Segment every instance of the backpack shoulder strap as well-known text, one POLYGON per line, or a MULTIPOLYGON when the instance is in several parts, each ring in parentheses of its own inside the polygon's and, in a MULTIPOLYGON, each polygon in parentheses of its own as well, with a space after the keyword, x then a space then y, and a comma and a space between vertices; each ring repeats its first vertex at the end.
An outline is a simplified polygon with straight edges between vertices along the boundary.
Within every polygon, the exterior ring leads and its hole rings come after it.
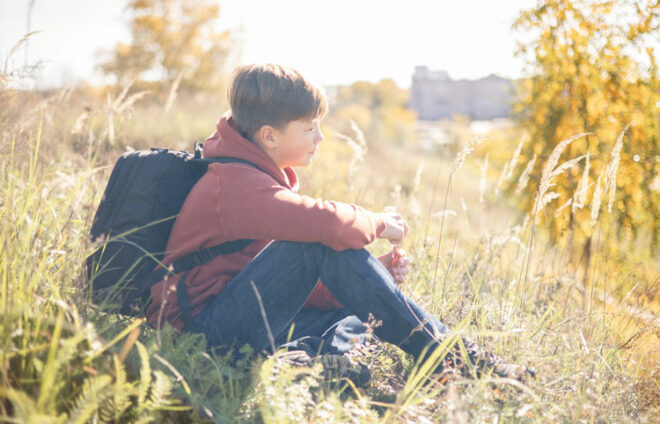
MULTIPOLYGON (((209 262, 219 255, 225 255, 238 252, 248 246, 253 240, 249 239, 240 239, 200 249, 175 261, 165 268, 162 267, 152 272, 146 283, 146 289, 169 276, 182 272, 177 285, 177 299, 184 323, 184 330, 190 331, 192 323, 192 313, 186 283, 187 272, 194 268, 205 264, 209 262)), ((246 164, 264 172, 262 169, 251 162, 243 159, 231 157, 223 157, 201 158, 196 158, 191 160, 208 164, 215 163, 241 163, 246 164)))

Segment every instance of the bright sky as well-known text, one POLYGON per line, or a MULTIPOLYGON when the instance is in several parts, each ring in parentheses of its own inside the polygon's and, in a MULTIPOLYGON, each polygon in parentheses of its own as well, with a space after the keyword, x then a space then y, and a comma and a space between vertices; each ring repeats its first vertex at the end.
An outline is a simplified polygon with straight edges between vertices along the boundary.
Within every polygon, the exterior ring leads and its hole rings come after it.
MULTIPOLYGON (((218 0, 221 8, 218 30, 231 29, 238 40, 237 51, 241 52, 240 63, 269 62, 283 63, 294 67, 311 80, 322 85, 346 84, 358 80, 378 81, 383 78, 393 78, 402 88, 410 85, 415 65, 425 65, 434 70, 446 70, 453 79, 484 77, 492 73, 507 77, 518 77, 521 71, 521 63, 513 58, 514 40, 510 27, 519 10, 533 6, 536 0, 407 0, 403 1, 371 0, 218 0)), ((128 15, 124 10, 127 0, 35 0, 30 30, 41 30, 29 42, 27 61, 43 60, 45 65, 38 83, 42 87, 85 79, 98 80, 99 76, 94 67, 98 51, 112 48, 118 40, 129 41, 128 15)), ((26 32, 29 0, 0 0, 0 66, 4 63, 7 53, 26 32)), ((25 60, 25 49, 15 55, 11 64, 22 65, 25 60)))

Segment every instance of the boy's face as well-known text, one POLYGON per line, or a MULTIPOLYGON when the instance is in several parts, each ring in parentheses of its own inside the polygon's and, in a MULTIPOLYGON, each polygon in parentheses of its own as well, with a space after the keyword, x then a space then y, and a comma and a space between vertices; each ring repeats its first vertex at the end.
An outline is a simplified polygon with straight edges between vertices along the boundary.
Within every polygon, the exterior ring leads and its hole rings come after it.
POLYGON ((289 122, 285 127, 280 130, 273 128, 272 135, 274 148, 270 150, 269 155, 281 169, 292 166, 306 166, 310 164, 319 144, 324 139, 320 129, 320 119, 303 119, 289 122))

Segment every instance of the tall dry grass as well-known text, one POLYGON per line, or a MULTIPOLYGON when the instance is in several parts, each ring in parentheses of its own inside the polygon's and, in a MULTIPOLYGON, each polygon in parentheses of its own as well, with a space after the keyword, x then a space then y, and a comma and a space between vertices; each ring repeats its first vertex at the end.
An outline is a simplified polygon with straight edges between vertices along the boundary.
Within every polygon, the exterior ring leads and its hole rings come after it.
MULTIPOLYGON (((480 158, 468 156, 481 139, 469 140, 456 158, 446 158, 358 139, 360 132, 338 143, 333 128, 324 128, 327 141, 321 144, 318 161, 301 172, 304 194, 360 203, 375 211, 394 204, 413 228, 403 247, 414 257, 413 272, 403 290, 460 335, 468 335, 506 359, 536 367, 539 377, 522 383, 489 375, 479 379, 460 378, 440 379, 428 371, 448 353, 449 338, 427 363, 416 364, 395 347, 378 343, 356 353, 357 358, 369 366, 374 380, 365 390, 324 380, 321 365, 293 367, 282 350, 260 360, 245 349, 240 360, 208 354, 200 335, 180 334, 167 326, 157 335, 140 321, 101 313, 88 302, 83 287, 82 263, 90 248, 87 233, 113 160, 124 150, 150 144, 180 148, 212 131, 215 117, 202 124, 197 117, 210 115, 209 110, 178 95, 167 110, 150 102, 149 94, 135 95, 128 90, 104 98, 78 92, 45 96, 12 91, 11 107, 0 114, 24 118, 2 129, 0 168, 0 254, 2 366, 0 393, 0 413, 5 421, 135 422, 139 421, 298 422, 653 422, 658 416, 657 351, 649 351, 650 341, 658 342, 656 318, 628 308, 622 299, 600 291, 589 292, 566 266, 566 252, 550 244, 534 220, 550 199, 553 180, 589 155, 558 164, 562 149, 573 139, 560 143, 551 158, 537 158, 544 167, 534 211, 516 211, 497 188, 497 178, 487 179, 480 191, 480 158), (164 123, 158 140, 149 137, 142 126, 164 123), (582 303, 587 296, 600 308, 588 308, 582 303), (179 139, 192 129, 198 133, 185 142, 179 139), (444 196, 441 210, 436 210, 438 196, 444 196)), ((521 139, 510 158, 505 180, 525 184, 534 160, 517 176, 518 157, 524 145, 521 139)), ((588 204, 583 193, 589 185, 587 178, 576 195, 581 206, 602 209, 588 204)), ((391 248, 381 240, 370 247, 376 255, 391 248)), ((613 160, 605 186, 612 188, 613 160)))

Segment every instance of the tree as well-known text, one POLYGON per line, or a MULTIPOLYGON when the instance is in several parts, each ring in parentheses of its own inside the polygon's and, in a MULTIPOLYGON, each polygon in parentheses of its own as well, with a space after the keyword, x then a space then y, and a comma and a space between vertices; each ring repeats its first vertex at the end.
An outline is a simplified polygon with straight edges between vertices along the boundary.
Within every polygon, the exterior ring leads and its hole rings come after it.
MULTIPOLYGON (((586 172, 590 186, 595 190, 608 163, 612 163, 610 154, 618 137, 627 124, 632 123, 624 135, 616 184, 616 198, 609 218, 621 234, 633 238, 639 235, 650 236, 650 243, 656 250, 660 234, 660 163, 658 156, 660 125, 658 110, 660 91, 657 59, 660 1, 606 0, 544 0, 532 9, 522 11, 514 25, 520 36, 517 54, 525 59, 527 76, 518 87, 518 102, 515 109, 520 123, 533 141, 532 150, 523 153, 523 159, 540 158, 530 177, 538 181, 542 164, 557 143, 578 133, 587 132, 592 133, 575 141, 566 148, 565 155, 570 158, 590 153, 590 168, 586 172)), ((587 165, 583 160, 583 166, 570 169, 566 178, 556 179, 553 189, 560 197, 544 214, 554 241, 562 240, 568 235, 587 244, 595 230, 589 219, 591 210, 573 196, 587 165), (555 213, 569 202, 574 203, 560 213, 555 213)), ((529 185, 522 206, 529 211, 536 195, 534 185, 529 185)))
POLYGON ((100 66, 106 74, 115 76, 119 85, 125 85, 132 79, 161 81, 171 86, 179 77, 183 87, 196 88, 217 86, 222 80, 231 49, 232 40, 229 31, 217 32, 214 26, 219 17, 219 6, 207 0, 131 0, 126 8, 131 15, 131 44, 118 43, 108 60, 100 66))

